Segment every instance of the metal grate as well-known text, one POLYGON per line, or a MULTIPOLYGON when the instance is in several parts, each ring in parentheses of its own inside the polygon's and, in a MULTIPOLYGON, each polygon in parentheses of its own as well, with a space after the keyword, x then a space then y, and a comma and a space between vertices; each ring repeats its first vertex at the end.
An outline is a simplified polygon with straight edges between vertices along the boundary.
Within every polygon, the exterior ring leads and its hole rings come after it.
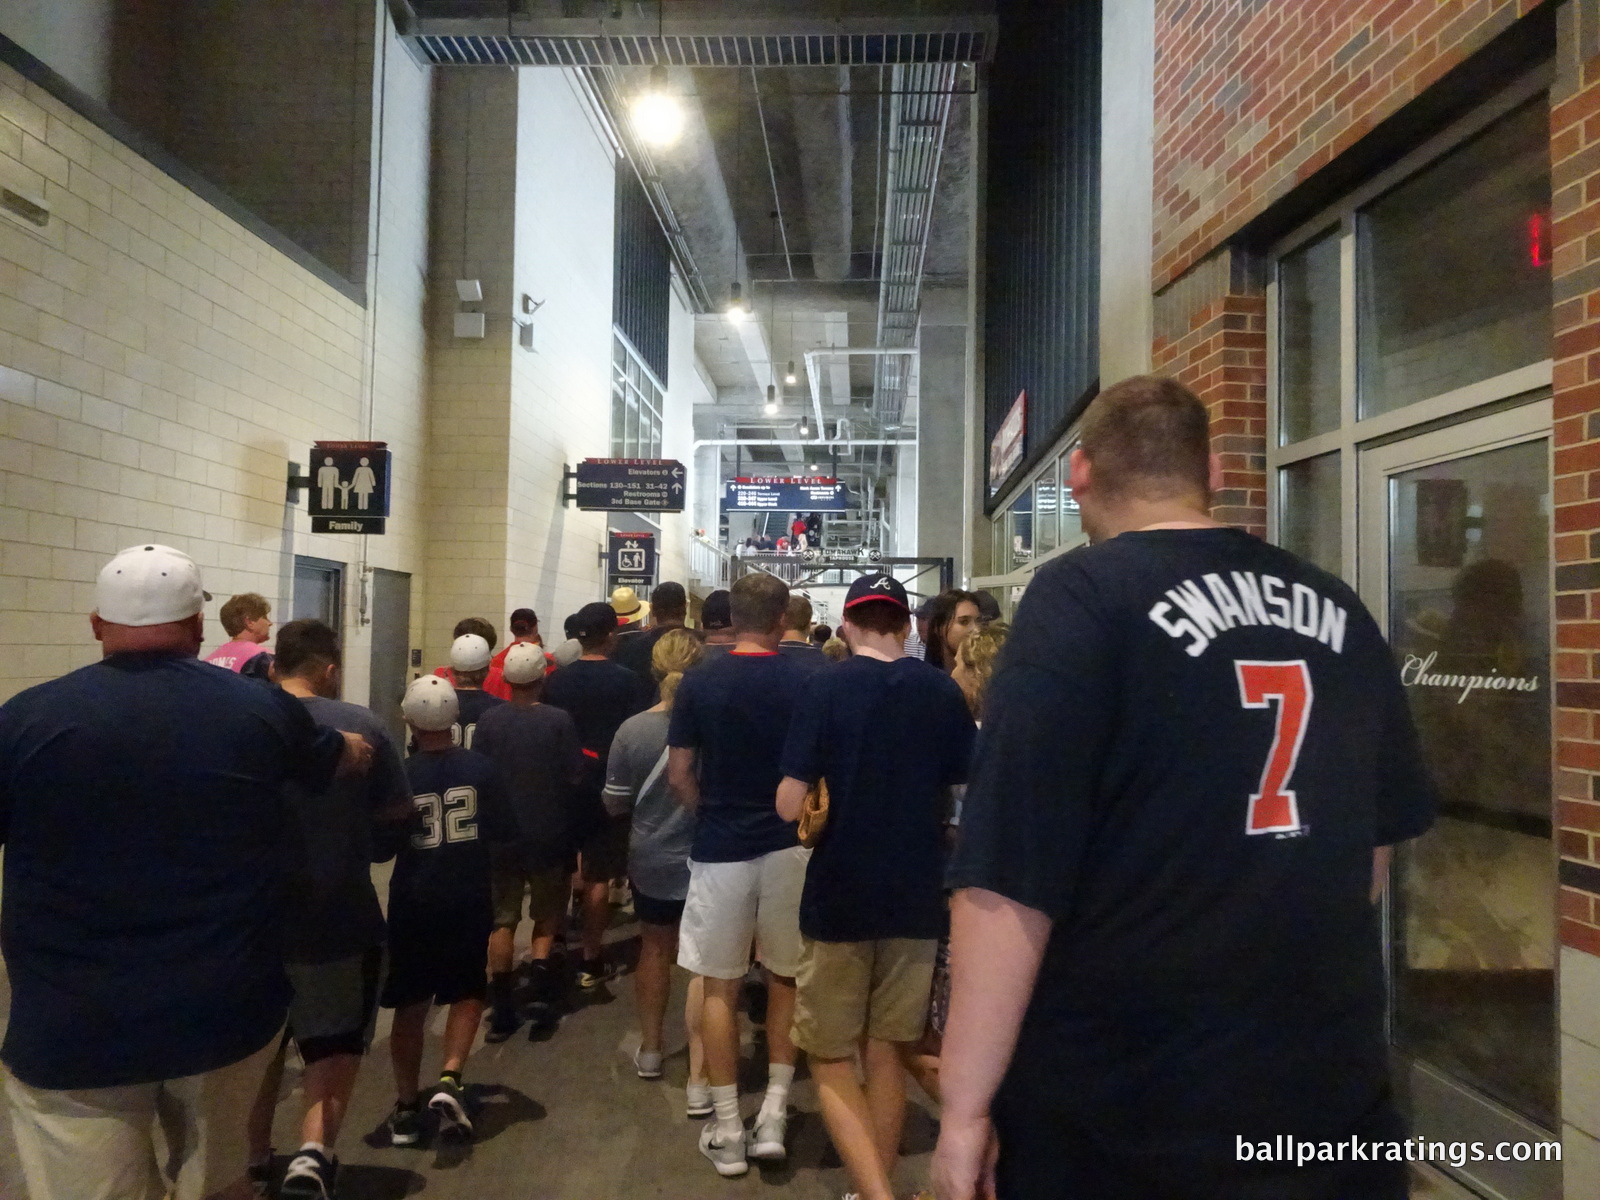
POLYGON ((440 65, 504 65, 576 67, 669 65, 699 67, 864 66, 936 63, 947 64, 987 62, 991 55, 991 38, 984 30, 904 34, 899 33, 818 35, 570 36, 495 34, 453 36, 419 33, 410 38, 430 62, 440 65))

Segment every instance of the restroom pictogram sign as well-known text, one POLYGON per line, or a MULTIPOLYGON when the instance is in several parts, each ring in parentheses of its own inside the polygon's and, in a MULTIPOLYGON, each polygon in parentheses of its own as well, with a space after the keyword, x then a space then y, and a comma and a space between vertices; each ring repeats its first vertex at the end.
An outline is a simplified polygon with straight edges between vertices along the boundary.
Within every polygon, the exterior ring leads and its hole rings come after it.
POLYGON ((314 533, 348 533, 383 534, 389 510, 391 457, 385 442, 328 442, 313 443, 305 480, 308 491, 308 509, 314 533))

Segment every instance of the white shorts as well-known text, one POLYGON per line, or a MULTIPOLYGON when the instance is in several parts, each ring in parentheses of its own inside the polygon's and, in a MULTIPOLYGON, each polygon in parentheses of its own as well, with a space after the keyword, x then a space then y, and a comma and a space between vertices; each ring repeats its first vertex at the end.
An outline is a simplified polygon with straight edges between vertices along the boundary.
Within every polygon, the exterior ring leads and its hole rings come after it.
POLYGON ((690 880, 680 931, 678 964, 694 974, 725 980, 741 978, 749 969, 751 944, 755 942, 760 963, 775 975, 792 978, 798 972, 801 952, 798 912, 811 850, 796 845, 746 862, 690 862, 690 880))

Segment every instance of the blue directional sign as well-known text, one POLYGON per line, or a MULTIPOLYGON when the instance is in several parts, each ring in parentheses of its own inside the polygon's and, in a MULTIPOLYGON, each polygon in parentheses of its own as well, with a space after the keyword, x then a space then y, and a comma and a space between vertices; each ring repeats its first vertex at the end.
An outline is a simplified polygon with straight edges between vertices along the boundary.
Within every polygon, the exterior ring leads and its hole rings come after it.
POLYGON ((751 483, 731 482, 725 485, 723 507, 727 510, 789 511, 795 512, 824 511, 845 511, 855 506, 847 485, 836 481, 824 483, 789 482, 785 483, 751 483))
POLYGON ((579 509, 590 511, 646 511, 681 512, 684 508, 686 472, 682 463, 675 460, 615 459, 588 459, 576 464, 576 499, 579 509))

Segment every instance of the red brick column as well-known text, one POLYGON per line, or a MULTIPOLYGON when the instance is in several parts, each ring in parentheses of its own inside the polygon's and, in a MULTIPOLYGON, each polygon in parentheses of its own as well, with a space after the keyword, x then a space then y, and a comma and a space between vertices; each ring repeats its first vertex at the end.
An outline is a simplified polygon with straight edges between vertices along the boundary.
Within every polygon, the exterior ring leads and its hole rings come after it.
POLYGON ((1267 425, 1266 306, 1263 288, 1252 282, 1232 252, 1210 258, 1156 298, 1156 332, 1152 356, 1153 371, 1180 379, 1204 401, 1210 416, 1213 450, 1221 456, 1224 473, 1223 488, 1214 499, 1213 516, 1264 538, 1266 531, 1265 441, 1267 425))
POLYGON ((1551 136, 1553 208, 1554 440, 1553 471, 1556 644, 1554 656, 1557 820, 1561 860, 1560 929, 1562 943, 1600 956, 1600 726, 1600 232, 1600 58, 1585 63, 1578 78, 1565 74, 1552 91, 1551 136))

